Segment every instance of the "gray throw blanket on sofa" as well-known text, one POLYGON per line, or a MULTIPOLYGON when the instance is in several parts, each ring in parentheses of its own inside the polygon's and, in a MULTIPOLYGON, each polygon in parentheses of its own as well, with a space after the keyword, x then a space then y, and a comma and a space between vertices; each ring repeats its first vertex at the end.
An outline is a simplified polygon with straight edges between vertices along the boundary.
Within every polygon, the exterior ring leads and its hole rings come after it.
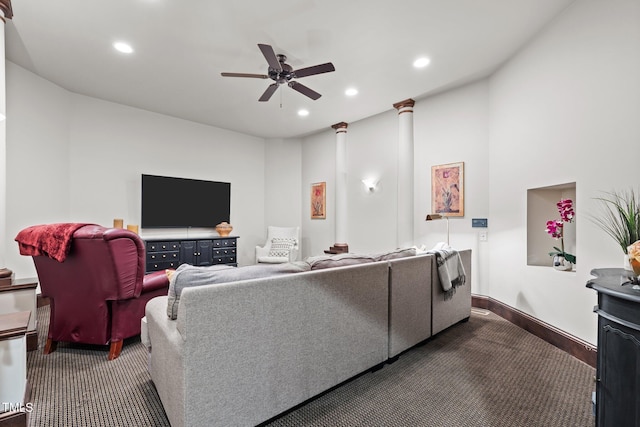
POLYGON ((456 288, 465 284, 466 280, 466 276, 463 264, 460 256, 458 252, 450 247, 437 247, 427 252, 435 254, 438 273, 442 288, 445 293, 445 299, 449 299, 452 298, 456 288))
POLYGON ((201 267, 184 264, 180 265, 170 276, 168 296, 167 316, 175 321, 177 316, 180 297, 183 289, 189 287, 226 283, 276 276, 286 274, 305 272, 310 270, 310 264, 303 261, 279 264, 261 264, 238 267, 233 267, 229 265, 216 265, 201 267))

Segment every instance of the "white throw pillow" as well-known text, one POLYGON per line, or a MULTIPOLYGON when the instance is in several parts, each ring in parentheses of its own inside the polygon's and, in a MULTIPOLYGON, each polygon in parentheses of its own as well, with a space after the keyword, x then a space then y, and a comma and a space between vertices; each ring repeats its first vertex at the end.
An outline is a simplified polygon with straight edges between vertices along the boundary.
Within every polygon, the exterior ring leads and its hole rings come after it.
POLYGON ((268 256, 271 257, 288 257, 290 252, 296 244, 296 238, 279 238, 275 237, 277 238, 272 238, 270 250, 268 256))

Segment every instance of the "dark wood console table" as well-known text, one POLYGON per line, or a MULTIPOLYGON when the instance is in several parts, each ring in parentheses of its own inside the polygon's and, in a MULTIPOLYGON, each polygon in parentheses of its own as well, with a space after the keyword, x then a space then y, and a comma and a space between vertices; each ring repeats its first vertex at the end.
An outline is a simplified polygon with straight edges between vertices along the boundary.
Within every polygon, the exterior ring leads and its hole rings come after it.
POLYGON ((224 237, 218 237, 191 239, 171 239, 163 238, 145 239, 146 253, 146 273, 168 269, 175 268, 184 263, 197 266, 207 266, 217 264, 223 264, 237 266, 237 242, 238 236, 228 236, 224 237))
POLYGON ((598 292, 598 305, 593 309, 598 315, 598 343, 596 381, 596 426, 608 427, 640 426, 640 284, 632 271, 610 268, 612 269, 595 269, 590 272, 595 278, 588 281, 586 286, 598 292))

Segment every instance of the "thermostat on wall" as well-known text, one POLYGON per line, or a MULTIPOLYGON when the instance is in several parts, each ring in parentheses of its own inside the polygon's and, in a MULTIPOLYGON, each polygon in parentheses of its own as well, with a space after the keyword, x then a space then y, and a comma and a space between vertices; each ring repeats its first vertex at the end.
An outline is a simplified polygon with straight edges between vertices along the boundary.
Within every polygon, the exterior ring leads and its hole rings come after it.
POLYGON ((488 228, 488 220, 485 218, 473 218, 472 221, 472 227, 488 228))

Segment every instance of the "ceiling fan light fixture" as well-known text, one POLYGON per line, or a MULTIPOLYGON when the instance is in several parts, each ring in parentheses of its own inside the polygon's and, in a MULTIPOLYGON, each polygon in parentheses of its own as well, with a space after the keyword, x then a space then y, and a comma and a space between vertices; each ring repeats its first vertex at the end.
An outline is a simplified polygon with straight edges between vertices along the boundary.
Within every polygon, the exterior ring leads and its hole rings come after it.
POLYGON ((244 77, 253 78, 270 79, 274 81, 265 91, 258 100, 260 102, 267 102, 280 85, 285 84, 290 88, 313 100, 319 99, 322 95, 308 87, 294 80, 301 78, 335 71, 335 67, 330 62, 295 70, 290 65, 285 63, 287 57, 282 54, 276 54, 272 46, 264 44, 257 44, 268 64, 267 74, 236 73, 228 72, 221 72, 222 77, 244 77))
POLYGON ((120 42, 115 42, 113 43, 113 47, 119 52, 128 54, 133 53, 133 49, 130 44, 124 42, 118 41, 120 42))
POLYGON ((358 90, 356 88, 352 87, 345 89, 345 95, 350 97, 354 96, 358 94, 358 90))
POLYGON ((419 57, 421 58, 417 58, 413 63, 413 66, 416 68, 423 68, 429 65, 430 61, 430 59, 426 57, 419 57))

